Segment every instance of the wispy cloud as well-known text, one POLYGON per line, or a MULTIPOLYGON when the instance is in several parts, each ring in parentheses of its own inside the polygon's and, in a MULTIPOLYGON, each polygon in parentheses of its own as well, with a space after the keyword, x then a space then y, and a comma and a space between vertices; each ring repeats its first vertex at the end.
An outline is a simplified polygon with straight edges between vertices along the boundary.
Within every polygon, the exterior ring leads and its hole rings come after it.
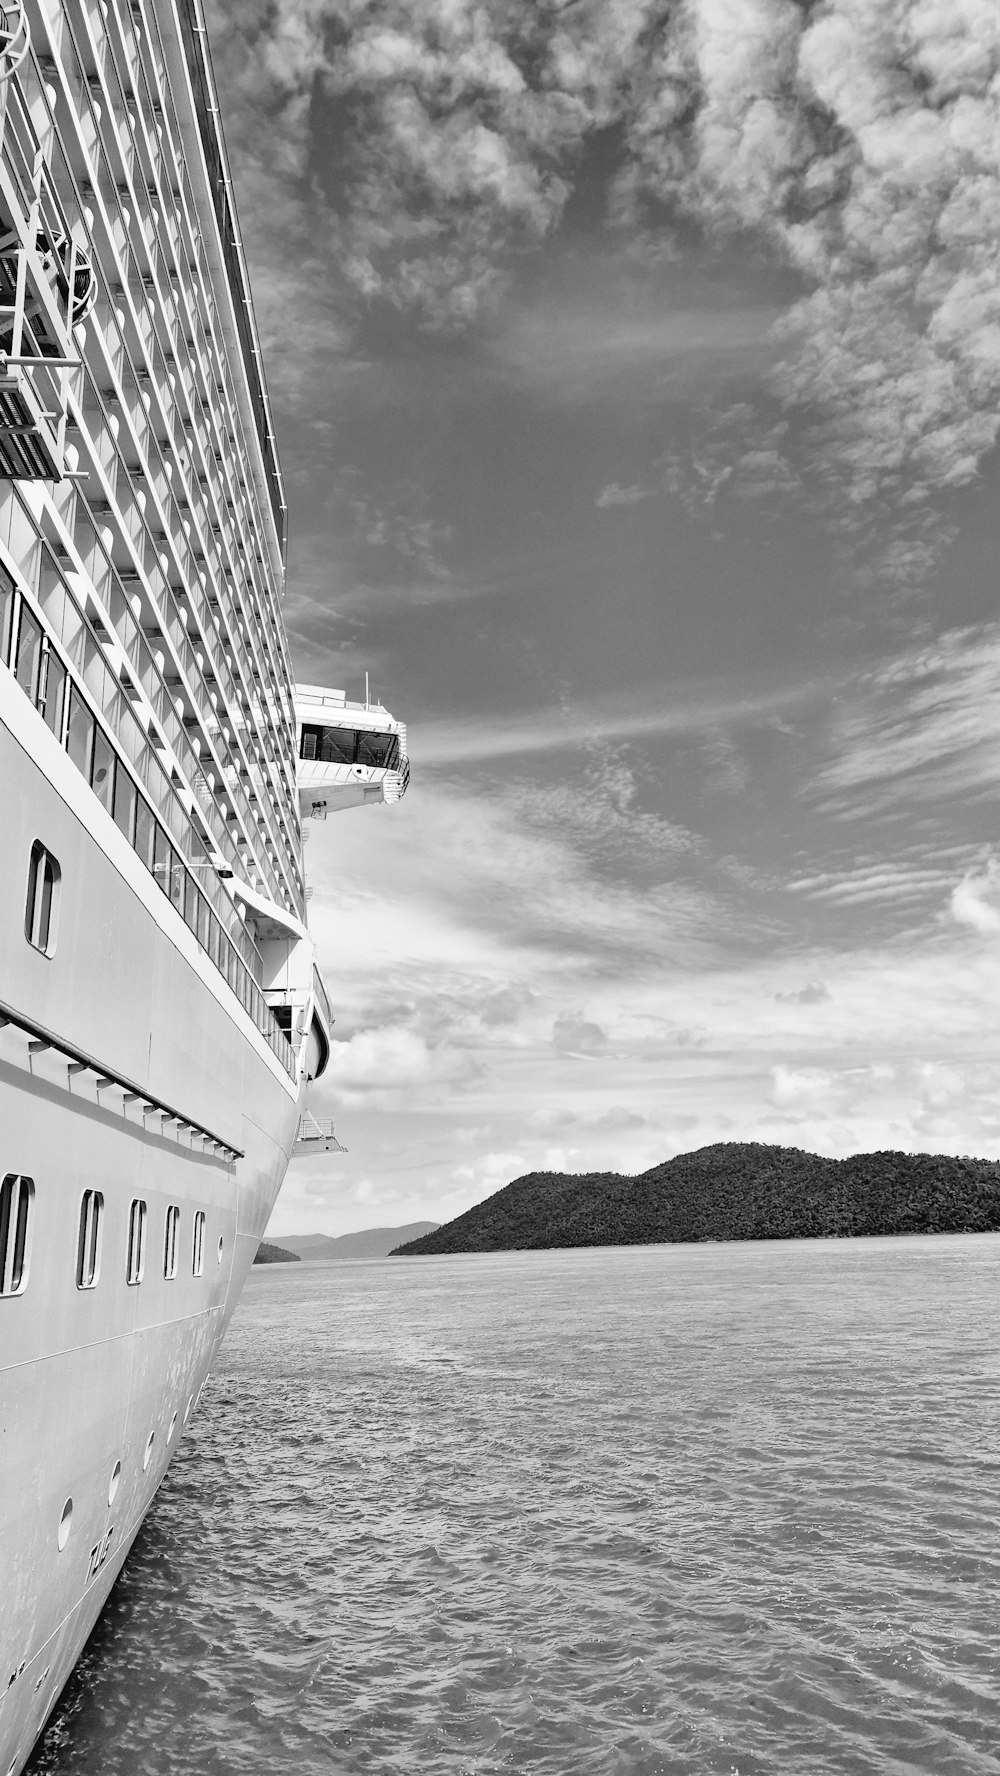
POLYGON ((414 742, 414 755, 422 765, 456 769, 467 763, 582 748, 596 740, 612 741, 658 735, 715 736, 721 731, 772 723, 790 712, 818 706, 829 693, 829 682, 817 681, 782 685, 740 696, 731 685, 668 684, 655 691, 638 688, 630 697, 598 700, 583 708, 553 706, 506 717, 463 718, 422 724, 414 742))
POLYGON ((946 633, 932 645, 912 649, 873 670, 857 674, 854 686, 839 704, 830 759, 815 781, 821 807, 832 813, 852 812, 863 806, 871 813, 898 800, 901 794, 921 802, 985 796, 994 793, 1000 777, 1000 630, 993 625, 946 633))

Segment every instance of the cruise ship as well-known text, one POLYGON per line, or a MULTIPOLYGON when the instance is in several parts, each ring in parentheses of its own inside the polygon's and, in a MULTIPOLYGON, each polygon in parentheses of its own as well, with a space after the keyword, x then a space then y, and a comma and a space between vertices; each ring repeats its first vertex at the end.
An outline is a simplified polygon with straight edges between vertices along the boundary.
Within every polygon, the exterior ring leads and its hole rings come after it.
POLYGON ((0 1063, 0 1776, 21 1771, 105 1601, 189 1421, 293 1153, 337 1146, 331 1128, 310 1115, 306 1095, 329 1057, 331 1012, 307 926, 301 823, 352 807, 399 800, 408 782, 405 729, 379 704, 293 681, 280 608, 285 574, 286 506, 200 0, 0 0, 0 1063))

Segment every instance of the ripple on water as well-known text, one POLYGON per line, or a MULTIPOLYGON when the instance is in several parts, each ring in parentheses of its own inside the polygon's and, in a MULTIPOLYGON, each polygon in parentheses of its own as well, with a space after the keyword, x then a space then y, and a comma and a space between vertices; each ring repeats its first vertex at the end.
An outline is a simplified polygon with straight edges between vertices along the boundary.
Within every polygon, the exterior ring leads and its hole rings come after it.
POLYGON ((33 1766, 33 1776, 250 1776, 277 1771, 498 1776, 507 1770, 578 1776, 994 1776, 997 1561, 993 1550, 1000 1421, 1000 1237, 607 1250, 274 1268, 254 1272, 201 1408, 33 1766))

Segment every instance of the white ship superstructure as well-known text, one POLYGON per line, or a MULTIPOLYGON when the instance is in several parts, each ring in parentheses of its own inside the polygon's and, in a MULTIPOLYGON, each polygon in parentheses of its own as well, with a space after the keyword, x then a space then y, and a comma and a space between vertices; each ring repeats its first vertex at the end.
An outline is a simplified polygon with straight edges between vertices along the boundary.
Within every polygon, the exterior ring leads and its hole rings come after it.
POLYGON ((384 709, 311 686, 294 693, 281 615, 286 511, 199 0, 0 0, 0 1070, 0 1776, 19 1772, 100 1610, 191 1412, 265 1225, 299 1132, 312 1132, 304 1098, 329 1055, 330 1011, 306 925, 300 819, 371 800, 394 801, 406 788, 405 732, 384 709))

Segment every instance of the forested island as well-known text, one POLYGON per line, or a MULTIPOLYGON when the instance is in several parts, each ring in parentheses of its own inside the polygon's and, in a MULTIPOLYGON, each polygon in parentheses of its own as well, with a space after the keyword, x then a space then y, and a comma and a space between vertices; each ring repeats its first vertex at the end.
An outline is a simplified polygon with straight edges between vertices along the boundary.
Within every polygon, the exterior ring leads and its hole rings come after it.
POLYGON ((299 1254, 272 1243, 260 1242, 254 1260, 254 1264, 262 1264, 300 1262, 299 1254))
POLYGON ((535 1171, 517 1179, 469 1211, 424 1236, 396 1247, 392 1255, 421 1255, 670 1242, 725 1241, 1000 1231, 1000 1162, 961 1157, 881 1151, 834 1160, 792 1148, 752 1143, 720 1143, 678 1156, 634 1177, 608 1172, 577 1175, 535 1171))

